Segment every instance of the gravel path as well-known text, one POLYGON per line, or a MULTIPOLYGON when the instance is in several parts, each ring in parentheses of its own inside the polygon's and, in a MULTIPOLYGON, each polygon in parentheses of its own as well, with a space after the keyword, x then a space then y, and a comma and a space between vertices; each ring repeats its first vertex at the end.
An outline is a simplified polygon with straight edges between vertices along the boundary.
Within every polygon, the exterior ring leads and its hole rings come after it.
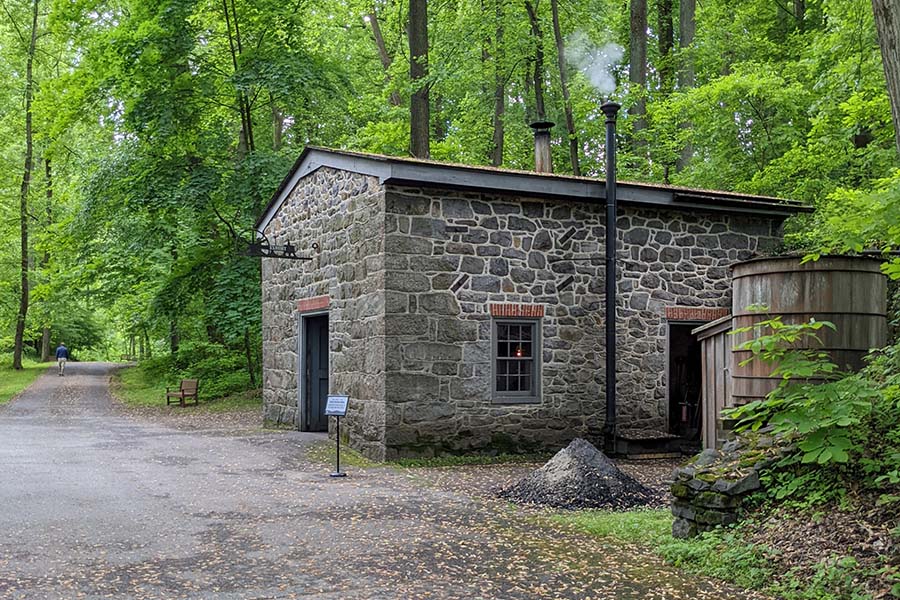
POLYGON ((69 599, 79 598, 372 599, 653 599, 750 598, 745 592, 684 575, 638 548, 606 546, 574 532, 536 527, 532 519, 498 501, 447 486, 422 484, 422 476, 388 468, 348 469, 350 476, 340 481, 326 477, 328 469, 305 459, 305 448, 324 439, 319 434, 251 431, 235 435, 221 429, 178 429, 124 416, 114 409, 106 384, 114 364, 72 363, 63 379, 48 372, 0 413, 0 598, 69 599))

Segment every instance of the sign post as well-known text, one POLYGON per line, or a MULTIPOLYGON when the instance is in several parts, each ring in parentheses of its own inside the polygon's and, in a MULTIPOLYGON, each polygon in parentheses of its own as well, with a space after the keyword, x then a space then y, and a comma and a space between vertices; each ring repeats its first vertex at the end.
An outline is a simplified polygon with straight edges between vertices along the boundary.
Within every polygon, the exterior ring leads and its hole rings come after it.
POLYGON ((336 416, 336 467, 335 472, 331 473, 329 477, 345 477, 347 474, 341 471, 340 462, 340 418, 346 415, 349 399, 348 395, 328 395, 325 413, 326 416, 336 416))

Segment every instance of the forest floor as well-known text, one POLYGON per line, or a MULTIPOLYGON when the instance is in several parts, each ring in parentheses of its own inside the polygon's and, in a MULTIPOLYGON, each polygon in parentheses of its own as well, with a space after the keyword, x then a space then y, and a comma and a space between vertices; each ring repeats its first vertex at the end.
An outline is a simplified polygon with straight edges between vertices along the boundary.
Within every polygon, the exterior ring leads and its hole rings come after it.
POLYGON ((514 507, 484 492, 503 467, 454 468, 456 478, 439 469, 348 466, 346 479, 328 478, 329 469, 309 451, 326 443, 322 435, 245 428, 239 423, 209 427, 178 428, 117 409, 107 387, 114 364, 78 363, 62 378, 46 374, 0 412, 0 503, 17 509, 0 513, 0 598, 411 598, 598 599, 755 598, 753 594, 715 580, 692 576, 667 565, 648 548, 599 540, 583 532, 514 507))

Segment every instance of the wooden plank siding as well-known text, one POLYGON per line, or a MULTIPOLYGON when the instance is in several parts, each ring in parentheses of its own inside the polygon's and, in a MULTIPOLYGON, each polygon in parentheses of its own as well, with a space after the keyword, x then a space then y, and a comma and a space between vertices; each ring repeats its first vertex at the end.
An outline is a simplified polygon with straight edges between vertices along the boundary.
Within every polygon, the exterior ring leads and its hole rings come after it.
POLYGON ((729 315, 692 330, 701 344, 702 383, 701 400, 702 436, 704 448, 716 448, 719 444, 719 422, 722 410, 731 405, 732 375, 733 370, 732 366, 733 354, 731 347, 732 339, 728 334, 731 330, 731 316, 729 315))

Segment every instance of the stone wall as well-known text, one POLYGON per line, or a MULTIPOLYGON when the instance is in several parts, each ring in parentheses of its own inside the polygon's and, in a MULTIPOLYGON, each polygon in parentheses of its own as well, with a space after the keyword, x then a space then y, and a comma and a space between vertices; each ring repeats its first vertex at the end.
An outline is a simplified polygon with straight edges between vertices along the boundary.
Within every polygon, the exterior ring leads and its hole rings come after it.
MULTIPOLYGON (((604 205, 413 188, 387 188, 385 195, 386 453, 388 457, 487 449, 520 450, 562 445, 577 436, 593 437, 604 423, 604 269, 605 209, 604 205), (531 404, 499 404, 492 399, 490 303, 543 304, 542 402, 531 404)), ((628 208, 620 209, 619 230, 619 423, 622 428, 666 430, 666 306, 721 308, 730 306, 730 264, 781 242, 779 225, 766 218, 628 208)))
POLYGON ((673 472, 671 485, 673 522, 672 535, 677 538, 691 538, 701 532, 736 523, 743 517, 743 505, 746 498, 761 489, 760 473, 769 468, 789 452, 789 446, 781 439, 777 440, 768 434, 772 428, 763 428, 764 433, 747 433, 725 443, 721 450, 707 449, 673 472))
POLYGON ((273 243, 293 242, 300 254, 313 256, 310 262, 266 259, 262 260, 263 340, 263 395, 266 421, 299 426, 298 393, 298 346, 299 302, 312 297, 325 296, 329 298, 330 388, 333 393, 348 393, 352 399, 348 416, 342 420, 342 433, 346 432, 356 448, 375 458, 384 457, 384 254, 384 192, 376 178, 325 168, 321 168, 303 179, 264 232, 273 243))
MULTIPOLYGON (((298 425, 298 301, 320 296, 330 297, 330 390, 351 395, 352 403, 345 427, 352 445, 374 459, 481 450, 522 450, 561 446, 577 436, 595 438, 604 420, 604 271, 605 207, 601 204, 418 188, 384 187, 373 177, 322 168, 302 178, 265 232, 275 242, 291 241, 314 261, 263 260, 264 411, 267 420, 298 425), (541 402, 531 404, 501 404, 492 399, 492 305, 542 306, 541 402)), ((619 223, 619 427, 665 430, 667 417, 666 379, 667 307, 721 308, 730 306, 730 264, 781 242, 777 221, 724 214, 622 207, 619 223)))

